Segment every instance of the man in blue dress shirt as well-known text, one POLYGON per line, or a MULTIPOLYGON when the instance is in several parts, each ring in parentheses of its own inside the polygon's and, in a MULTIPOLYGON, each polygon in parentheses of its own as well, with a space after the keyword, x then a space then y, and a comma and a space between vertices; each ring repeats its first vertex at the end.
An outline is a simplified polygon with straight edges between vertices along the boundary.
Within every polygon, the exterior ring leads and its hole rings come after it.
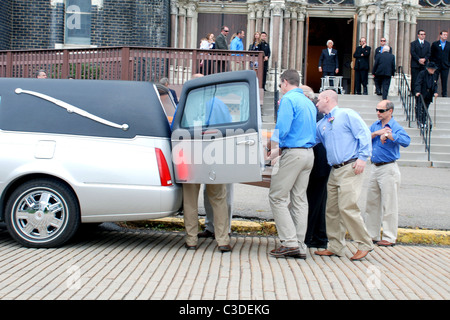
POLYGON ((355 261, 364 258, 373 248, 373 244, 362 219, 361 212, 357 204, 363 183, 363 173, 368 159, 371 153, 371 137, 370 132, 366 124, 354 110, 338 107, 338 94, 332 90, 326 90, 319 95, 317 105, 319 111, 325 114, 324 118, 317 123, 317 142, 321 142, 325 146, 328 162, 332 167, 327 185, 326 224, 327 234, 329 241, 327 250, 315 251, 315 255, 326 256, 343 256, 346 247, 345 240, 346 228, 351 237, 357 244, 358 250, 351 259, 355 261))
POLYGON ((280 102, 275 130, 270 142, 270 149, 267 157, 272 160, 278 159, 273 168, 269 193, 269 201, 273 214, 281 244, 279 248, 272 250, 270 254, 276 257, 295 257, 306 259, 306 250, 305 239, 308 215, 308 204, 306 192, 309 180, 309 176, 314 162, 314 153, 312 148, 315 144, 317 110, 311 100, 305 96, 302 89, 298 88, 300 80, 298 72, 294 70, 286 70, 281 76, 281 90, 284 94, 280 102))
POLYGON ((369 186, 367 191, 366 220, 367 229, 372 239, 380 246, 393 246, 397 240, 398 218, 398 191, 400 184, 400 171, 396 162, 400 155, 400 146, 404 147, 408 147, 410 143, 410 137, 406 132, 397 122, 393 117, 394 104, 388 100, 383 100, 377 105, 376 109, 378 120, 371 125, 370 130, 372 134, 372 142, 373 148, 371 160, 372 165, 369 181, 369 186), (381 226, 383 226, 383 233, 380 241, 381 226))
MULTIPOLYGON (((243 30, 239 30, 236 35, 233 39, 230 44, 230 50, 233 51, 242 51, 244 50, 243 39, 245 36, 245 31, 243 30)), ((236 59, 232 61, 232 69, 233 71, 240 70, 244 70, 243 66, 244 62, 242 60, 240 61, 236 59)), ((241 56, 243 55, 236 54, 236 56, 241 56)), ((235 53, 230 55, 235 56, 235 53)))

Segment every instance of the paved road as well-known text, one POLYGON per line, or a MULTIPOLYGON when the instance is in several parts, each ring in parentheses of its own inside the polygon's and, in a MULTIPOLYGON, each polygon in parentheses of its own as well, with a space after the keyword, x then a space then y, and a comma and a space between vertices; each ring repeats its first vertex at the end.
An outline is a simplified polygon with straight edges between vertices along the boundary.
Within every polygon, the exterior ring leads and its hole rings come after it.
MULTIPOLYGON (((306 260, 294 259, 276 259, 266 254, 280 244, 275 237, 254 237, 232 236, 233 252, 223 254, 218 251, 215 241, 203 238, 197 251, 185 250, 183 234, 156 231, 134 232, 123 230, 98 230, 60 249, 31 249, 22 247, 13 241, 4 229, 0 229, 0 300, 123 300, 213 300, 254 300, 261 304, 263 300, 418 300, 450 300, 450 247, 443 247, 398 245, 391 248, 377 248, 363 261, 353 262, 349 259, 356 248, 350 241, 345 257, 320 257, 312 254, 314 250, 310 249, 306 260)), ((169 314, 178 310, 168 310, 169 314)))

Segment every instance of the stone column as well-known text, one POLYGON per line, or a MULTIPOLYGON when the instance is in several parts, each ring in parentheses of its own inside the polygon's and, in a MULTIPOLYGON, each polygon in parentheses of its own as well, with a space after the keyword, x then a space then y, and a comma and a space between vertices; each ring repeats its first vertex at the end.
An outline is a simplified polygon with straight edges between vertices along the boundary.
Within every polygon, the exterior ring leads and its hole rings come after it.
POLYGON ((262 32, 263 31, 267 33, 268 33, 268 30, 265 30, 263 26, 263 16, 264 10, 263 6, 259 5, 257 5, 255 11, 256 9, 256 21, 255 25, 256 31, 262 32))
POLYGON ((398 20, 398 14, 401 9, 397 6, 392 6, 388 9, 389 25, 389 44, 391 48, 392 46, 392 52, 397 58, 397 47, 398 49, 397 42, 398 20))
POLYGON ((186 24, 185 20, 186 16, 186 10, 183 6, 179 6, 178 25, 177 36, 178 34, 178 48, 185 48, 186 28, 186 24))
POLYGON ((284 70, 288 69, 288 60, 289 48, 292 48, 290 43, 289 42, 290 20, 290 18, 291 14, 289 9, 285 9, 283 17, 283 32, 281 42, 282 50, 281 54, 282 56, 282 60, 281 69, 284 70))
POLYGON ((281 23, 282 18, 281 18, 284 8, 284 4, 280 3, 273 3, 270 5, 272 16, 272 32, 270 44, 272 53, 271 55, 272 59, 272 68, 276 67, 275 66, 275 62, 279 63, 278 64, 278 68, 282 67, 281 66, 280 53, 281 36, 282 36, 281 32, 282 28, 281 23))
MULTIPOLYGON (((271 39, 272 34, 270 34, 271 16, 271 12, 270 7, 266 6, 264 9, 263 14, 263 30, 261 31, 265 31, 271 39)), ((270 40, 269 41, 270 43, 270 40)))
POLYGON ((173 0, 171 1, 170 2, 170 19, 171 27, 170 25, 171 31, 171 41, 170 45, 171 47, 175 47, 178 39, 177 38, 177 31, 176 33, 177 28, 177 24, 178 6, 178 2, 177 0, 173 0))
POLYGON ((398 29, 398 39, 397 43, 398 45, 397 66, 402 66, 404 70, 405 68, 404 62, 405 60, 405 56, 410 54, 409 53, 409 47, 405 47, 403 36, 405 32, 405 15, 404 10, 403 10, 399 12, 398 29))
POLYGON ((296 68, 296 62, 297 52, 299 49, 297 41, 298 38, 297 33, 298 32, 297 27, 297 11, 296 7, 291 9, 290 31, 290 41, 289 49, 290 47, 289 58, 289 68, 292 69, 296 69, 297 71, 301 71, 297 69, 296 68))
POLYGON ((304 76, 303 63, 304 54, 303 53, 305 46, 304 30, 305 26, 305 17, 306 9, 305 7, 301 7, 298 12, 297 15, 297 41, 296 62, 296 70, 300 72, 301 74, 301 78, 305 77, 304 76))
POLYGON ((247 50, 249 47, 253 42, 254 35, 256 31, 261 31, 256 29, 256 17, 255 6, 253 5, 249 5, 248 8, 248 18, 247 29, 246 42, 246 46, 244 43, 244 50, 247 50))
POLYGON ((196 48, 199 46, 195 44, 199 41, 197 41, 197 33, 195 29, 195 36, 193 33, 194 28, 193 27, 193 22, 195 15, 196 17, 196 12, 197 6, 193 3, 191 3, 186 6, 186 39, 185 48, 196 48))

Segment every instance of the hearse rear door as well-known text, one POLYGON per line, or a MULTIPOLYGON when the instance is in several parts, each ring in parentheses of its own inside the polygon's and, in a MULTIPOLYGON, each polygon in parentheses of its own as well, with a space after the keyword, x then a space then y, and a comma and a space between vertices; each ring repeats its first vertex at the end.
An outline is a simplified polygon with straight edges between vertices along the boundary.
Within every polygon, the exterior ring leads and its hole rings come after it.
POLYGON ((180 100, 172 124, 172 152, 176 183, 195 183, 214 184, 248 182, 261 181, 264 164, 262 149, 260 106, 258 80, 254 71, 237 71, 210 75, 191 80, 184 84, 180 100))

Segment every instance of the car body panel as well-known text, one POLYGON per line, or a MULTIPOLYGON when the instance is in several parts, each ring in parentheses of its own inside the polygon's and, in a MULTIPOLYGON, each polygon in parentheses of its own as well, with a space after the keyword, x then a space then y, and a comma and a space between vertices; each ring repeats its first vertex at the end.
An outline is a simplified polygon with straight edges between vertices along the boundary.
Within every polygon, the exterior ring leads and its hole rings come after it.
MULTIPOLYGON (((2 202, 0 209, 0 216, 3 216, 5 190, 16 181, 24 177, 38 174, 57 178, 67 183, 74 190, 80 205, 82 222, 94 222, 159 218, 178 212, 182 204, 181 186, 176 184, 166 187, 161 186, 155 152, 155 148, 160 148, 166 159, 171 160, 170 129, 156 90, 152 84, 120 82, 57 80, 0 79, 0 116, 11 121, 0 121, 0 148, 1 152, 0 181, 0 191, 2 202), (118 123, 129 123, 129 131, 111 127, 74 113, 70 113, 51 102, 35 96, 13 93, 19 86, 23 89, 41 93, 77 107, 83 106, 83 110, 118 123), (134 98, 147 99, 145 103, 141 101, 129 101, 135 105, 126 104, 126 110, 121 109, 124 99, 118 97, 125 94, 122 91, 131 89, 134 98), (99 94, 105 98, 102 109, 99 94), (115 112, 103 109, 115 109, 115 112), (158 123, 152 123, 158 119, 158 123)), ((173 177, 173 166, 169 165, 169 169, 173 177)))
POLYGON ((180 183, 201 183, 214 184, 261 181, 264 164, 262 149, 261 122, 258 81, 253 71, 238 71, 212 75, 198 78, 187 82, 183 88, 181 98, 172 124, 173 130, 172 138, 173 158, 176 181, 180 183))

